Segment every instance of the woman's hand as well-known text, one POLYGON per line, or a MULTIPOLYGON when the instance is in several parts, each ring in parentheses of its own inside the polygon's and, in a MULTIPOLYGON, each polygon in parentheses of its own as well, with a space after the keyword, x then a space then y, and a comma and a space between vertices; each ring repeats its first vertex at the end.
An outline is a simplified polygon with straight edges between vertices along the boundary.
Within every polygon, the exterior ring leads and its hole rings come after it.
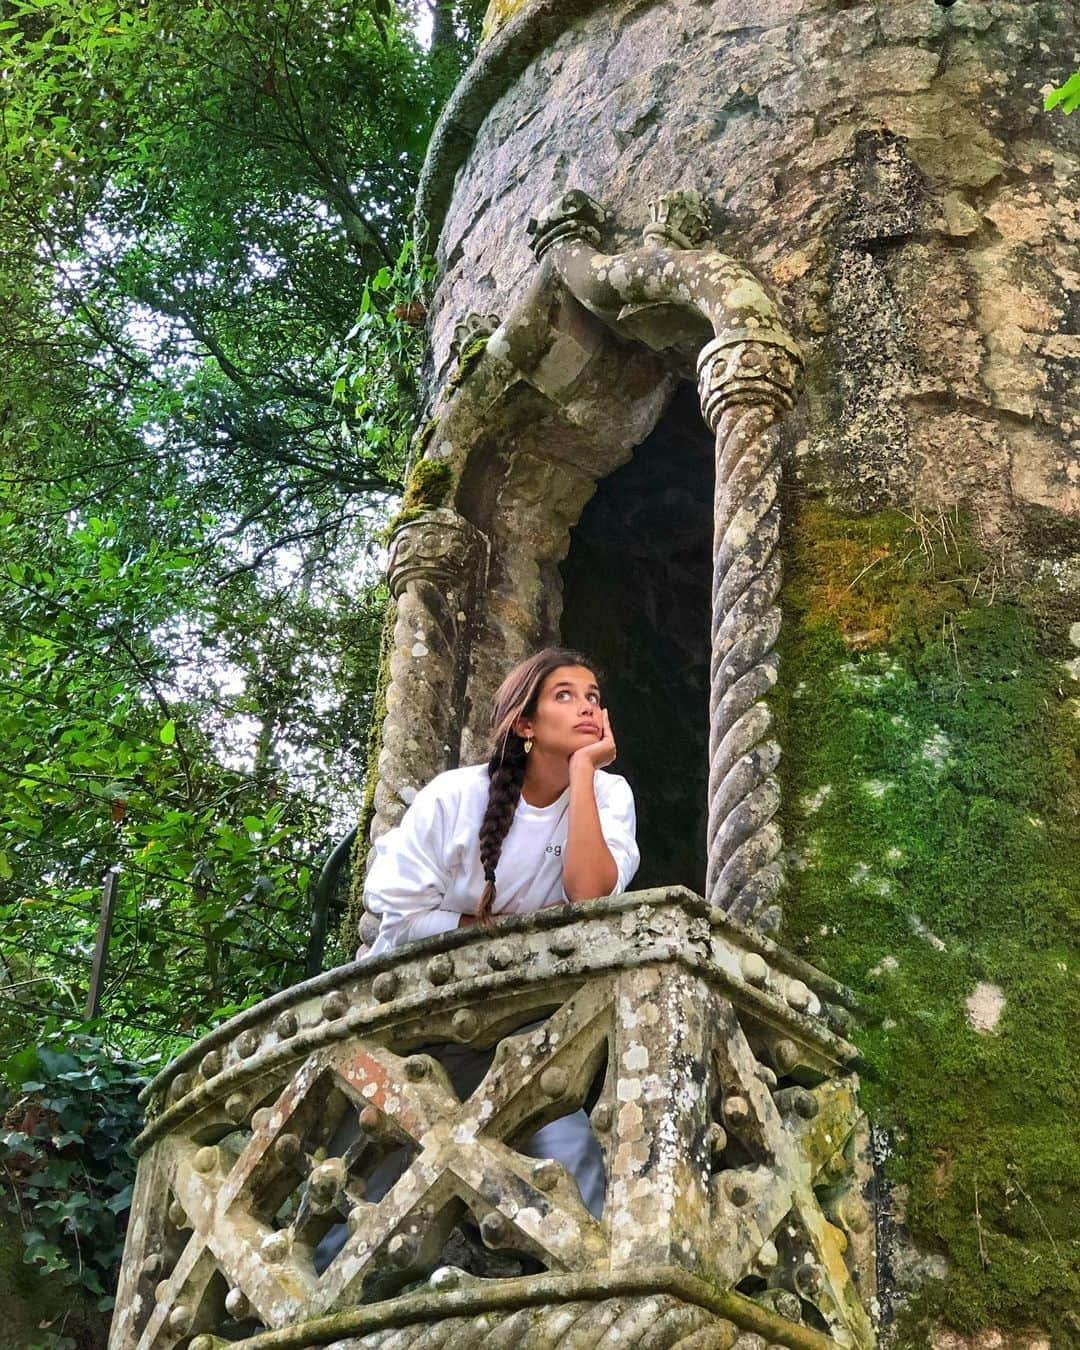
POLYGON ((563 888, 568 899, 574 901, 610 894, 618 879, 617 865, 604 838, 595 793, 595 771, 612 762, 617 752, 607 710, 601 708, 602 724, 598 739, 592 744, 576 750, 570 757, 570 793, 568 825, 563 867, 563 888))
POLYGON ((616 746, 607 709, 601 708, 602 723, 600 737, 594 744, 577 749, 570 757, 571 770, 578 764, 587 764, 594 770, 602 768, 614 761, 616 757, 616 746))

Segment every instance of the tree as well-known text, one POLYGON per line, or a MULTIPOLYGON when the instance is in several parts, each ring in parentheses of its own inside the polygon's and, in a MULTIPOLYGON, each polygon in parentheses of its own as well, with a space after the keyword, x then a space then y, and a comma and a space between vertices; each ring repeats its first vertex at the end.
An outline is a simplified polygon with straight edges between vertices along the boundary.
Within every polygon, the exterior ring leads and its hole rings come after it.
POLYGON ((300 975, 312 875, 359 802, 382 605, 377 535, 398 491, 411 424, 424 270, 411 245, 411 200, 432 119, 471 49, 478 10, 441 0, 431 12, 438 41, 427 49, 415 34, 417 13, 390 5, 297 0, 264 12, 236 3, 154 0, 141 7, 14 0, 0 21, 3 136, 0 148, 0 329, 7 359, 0 381, 0 529, 9 566, 0 585, 0 718, 10 751, 0 772, 0 893, 9 927, 40 950, 3 953, 21 997, 77 1008, 82 998, 102 871, 124 866, 110 1005, 139 1034, 197 1033, 218 1012, 300 975))
POLYGON ((313 880, 334 839, 354 818, 361 797, 383 609, 379 533, 397 498, 410 430, 427 264, 414 250, 409 212, 432 120, 472 48, 480 9, 474 0, 437 0, 422 13, 384 1, 291 0, 266 10, 227 0, 153 0, 131 8, 109 0, 11 0, 0 17, 0 443, 0 822, 0 1049, 13 1112, 2 1154, 15 1203, 48 1205, 48 1220, 29 1227, 28 1259, 84 1285, 108 1305, 108 1252, 125 1205, 125 1173, 68 1185, 88 1157, 111 1158, 120 1144, 116 1123, 80 1117, 79 1139, 53 1136, 59 1097, 132 1078, 118 1047, 148 1063, 201 1033, 213 1020, 302 976, 313 880), (82 1018, 103 873, 121 867, 102 1016, 66 1088, 28 1064, 21 1045, 57 1037, 67 1046, 82 1018), (83 1263, 77 1234, 92 1212, 102 1260, 83 1263), (430 47, 416 36, 421 17, 432 22, 430 47))

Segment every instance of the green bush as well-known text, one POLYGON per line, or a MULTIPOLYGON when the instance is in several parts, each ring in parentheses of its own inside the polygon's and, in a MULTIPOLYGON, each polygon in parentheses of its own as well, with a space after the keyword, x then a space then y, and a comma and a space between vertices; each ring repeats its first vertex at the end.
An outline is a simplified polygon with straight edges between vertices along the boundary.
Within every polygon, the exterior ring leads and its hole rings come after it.
MULTIPOLYGON (((80 1035, 66 1041, 23 1049, 0 1065, 3 1118, 0 1128, 0 1162, 6 1182, 4 1202, 21 1228, 25 1260, 53 1285, 64 1284, 103 1313, 111 1311, 136 1167, 129 1146, 139 1127, 141 1114, 136 1097, 145 1080, 135 1064, 114 1057, 98 1039, 80 1035)), ((52 1350, 73 1350, 77 1343, 61 1331, 53 1331, 42 1344, 52 1350)))

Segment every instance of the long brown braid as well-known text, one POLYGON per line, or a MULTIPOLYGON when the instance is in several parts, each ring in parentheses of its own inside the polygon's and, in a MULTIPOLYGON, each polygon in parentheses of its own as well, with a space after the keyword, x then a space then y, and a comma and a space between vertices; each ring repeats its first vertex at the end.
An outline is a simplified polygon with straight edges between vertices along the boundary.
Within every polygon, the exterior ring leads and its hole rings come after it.
POLYGON ((527 763, 524 740, 513 728, 521 717, 531 717, 535 714, 541 688, 546 677, 561 666, 584 666, 596 672, 593 663, 579 652, 560 648, 545 648, 517 666, 506 676, 495 696, 491 718, 492 752, 488 766, 490 781, 487 807, 479 831, 480 855, 486 883, 477 905, 476 916, 481 925, 492 926, 491 910, 496 896, 496 872, 505 838, 510 829, 521 794, 527 763))

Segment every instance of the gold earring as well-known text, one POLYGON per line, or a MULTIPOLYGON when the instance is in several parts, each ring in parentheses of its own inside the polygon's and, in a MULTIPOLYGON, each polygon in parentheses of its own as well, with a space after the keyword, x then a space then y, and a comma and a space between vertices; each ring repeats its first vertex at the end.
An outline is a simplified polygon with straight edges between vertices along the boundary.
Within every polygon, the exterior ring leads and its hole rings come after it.
POLYGON ((533 746, 533 741, 530 737, 524 741, 524 751, 527 756, 530 753, 533 746))

